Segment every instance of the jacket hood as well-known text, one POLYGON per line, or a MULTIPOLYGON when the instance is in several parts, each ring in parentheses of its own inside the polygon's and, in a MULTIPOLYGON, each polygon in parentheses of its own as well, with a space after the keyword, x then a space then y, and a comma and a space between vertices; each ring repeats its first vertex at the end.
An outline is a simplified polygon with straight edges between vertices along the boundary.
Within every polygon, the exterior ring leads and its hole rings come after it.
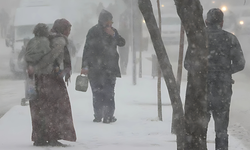
POLYGON ((103 9, 100 13, 99 16, 98 22, 101 23, 103 23, 109 20, 112 20, 113 18, 112 14, 108 11, 103 9))

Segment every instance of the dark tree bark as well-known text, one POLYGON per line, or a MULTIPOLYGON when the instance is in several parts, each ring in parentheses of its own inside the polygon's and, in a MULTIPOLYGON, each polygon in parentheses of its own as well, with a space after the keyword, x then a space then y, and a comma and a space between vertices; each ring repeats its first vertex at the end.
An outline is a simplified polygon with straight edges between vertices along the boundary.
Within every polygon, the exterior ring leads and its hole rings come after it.
POLYGON ((206 124, 207 118, 206 81, 207 69, 207 58, 208 54, 207 43, 207 38, 205 30, 205 26, 202 15, 203 11, 202 7, 199 0, 189 0, 185 1, 181 0, 175 0, 177 12, 183 24, 188 40, 188 48, 185 59, 185 67, 188 71, 188 83, 186 95, 185 110, 185 129, 183 123, 183 112, 182 105, 176 82, 173 74, 172 67, 170 63, 157 26, 155 18, 153 14, 152 7, 150 0, 139 0, 139 7, 143 15, 151 37, 158 59, 160 66, 162 70, 165 81, 167 85, 170 97, 171 102, 173 107, 174 118, 173 120, 177 130, 177 149, 182 150, 183 148, 182 141, 185 137, 185 143, 184 150, 206 150, 206 136, 207 128, 206 124), (183 134, 185 131, 185 135, 183 134))
POLYGON ((207 91, 206 93, 207 88, 206 84, 207 80, 207 58, 208 54, 207 43, 207 38, 205 30, 205 24, 203 18, 203 9, 201 5, 199 0, 185 0, 187 1, 179 0, 174 0, 177 8, 177 12, 181 20, 187 35, 188 43, 188 48, 186 53, 184 66, 188 71, 188 82, 186 91, 185 108, 185 129, 186 133, 185 144, 185 150, 206 150, 207 148, 206 142, 207 124, 206 126, 207 118, 207 91))
MULTIPOLYGON (((177 84, 177 88, 179 91, 180 94, 181 84, 182 75, 183 61, 184 45, 184 40, 185 36, 184 36, 185 34, 183 25, 181 23, 180 36, 179 51, 178 67, 177 72, 177 80, 176 78, 177 82, 176 80, 177 84)), ((173 134, 177 134, 176 133, 175 125, 176 126, 174 123, 176 122, 172 121, 171 133, 173 134)), ((172 118, 174 118, 173 116, 172 118)))
POLYGON ((177 137, 177 149, 179 150, 183 150, 184 132, 183 108, 179 92, 177 88, 176 80, 175 79, 171 65, 162 40, 161 38, 160 31, 157 25, 155 17, 153 13, 152 6, 150 0, 140 0, 138 1, 140 10, 144 18, 152 40, 154 48, 156 52, 156 53, 163 76, 167 86, 171 102, 173 109, 173 114, 175 114, 173 121, 177 122, 175 123, 177 131, 176 133, 177 137))

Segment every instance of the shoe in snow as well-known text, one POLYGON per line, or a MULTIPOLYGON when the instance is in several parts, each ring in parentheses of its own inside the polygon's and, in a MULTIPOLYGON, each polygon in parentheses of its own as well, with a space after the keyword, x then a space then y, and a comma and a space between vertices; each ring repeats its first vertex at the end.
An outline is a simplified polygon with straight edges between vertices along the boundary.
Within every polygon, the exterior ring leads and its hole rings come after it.
POLYGON ((48 146, 48 145, 47 141, 35 141, 33 144, 33 146, 48 146))
POLYGON ((103 120, 100 118, 96 118, 92 121, 95 122, 101 122, 103 120))
POLYGON ((118 120, 114 117, 108 117, 103 119, 103 123, 109 123, 116 122, 118 120))

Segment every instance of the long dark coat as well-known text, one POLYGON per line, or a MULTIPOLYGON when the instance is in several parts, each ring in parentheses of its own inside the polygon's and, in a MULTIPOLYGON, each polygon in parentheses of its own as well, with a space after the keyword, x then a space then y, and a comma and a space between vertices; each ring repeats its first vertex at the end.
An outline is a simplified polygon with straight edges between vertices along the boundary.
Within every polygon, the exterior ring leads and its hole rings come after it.
POLYGON ((59 140, 76 141, 76 133, 74 127, 71 109, 71 106, 67 90, 65 83, 62 78, 56 75, 50 74, 45 75, 40 75, 36 77, 36 84, 38 91, 38 99, 30 101, 30 107, 32 122, 32 141, 37 141, 42 140, 46 141, 55 140, 59 140))
MULTIPOLYGON (((51 50, 45 54, 37 55, 28 55, 27 53, 26 57, 30 61, 27 61, 28 65, 34 65, 35 71, 35 77, 37 93, 37 99, 30 100, 30 107, 32 122, 32 141, 46 141, 59 140, 76 141, 76 133, 74 127, 71 109, 70 101, 65 83, 63 80, 63 78, 54 72, 54 67, 59 67, 59 64, 63 63, 64 67, 62 71, 65 74, 69 73, 71 66, 70 57, 66 45, 67 43, 66 38, 60 35, 56 35, 51 37, 51 41, 44 42, 44 45, 40 45, 42 51, 51 44, 51 50), (27 57, 29 56, 34 56, 32 57, 27 57)), ((38 39, 31 40, 29 45, 37 45, 34 43, 42 43, 41 38, 36 38, 38 39)), ((35 50, 40 50, 36 48, 35 50)))
POLYGON ((120 36, 116 29, 112 28, 115 32, 114 36, 109 35, 104 31, 104 27, 99 23, 90 29, 88 32, 84 49, 82 60, 82 68, 84 68, 88 67, 89 71, 88 76, 91 78, 95 78, 101 76, 107 75, 117 77, 121 77, 120 69, 118 63, 119 59, 119 55, 117 51, 117 46, 124 46, 125 44, 125 39, 120 36))

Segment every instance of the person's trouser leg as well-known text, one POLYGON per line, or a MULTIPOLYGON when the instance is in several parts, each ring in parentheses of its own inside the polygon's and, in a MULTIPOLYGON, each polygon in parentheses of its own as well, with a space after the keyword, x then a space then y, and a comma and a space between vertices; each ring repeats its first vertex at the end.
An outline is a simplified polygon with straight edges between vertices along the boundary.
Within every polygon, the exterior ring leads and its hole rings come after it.
POLYGON ((102 84, 97 81, 99 80, 90 79, 90 84, 92 89, 93 99, 94 116, 97 119, 102 119, 103 117, 103 100, 104 96, 103 93, 103 89, 102 84))
POLYGON ((3 39, 4 35, 3 37, 4 33, 4 29, 2 24, 1 26, 1 36, 3 39))
POLYGON ((231 97, 232 93, 231 84, 219 83, 215 83, 216 87, 214 87, 213 94, 214 97, 210 100, 212 100, 212 114, 214 119, 215 125, 216 138, 215 139, 215 146, 216 150, 228 150, 228 130, 229 120, 229 116, 231 97))
POLYGON ((216 111, 214 113, 213 111, 214 122, 215 120, 215 125, 216 139, 215 137, 216 150, 228 150, 228 136, 227 131, 229 120, 229 111, 216 111))
POLYGON ((115 109, 115 104, 114 97, 115 93, 114 90, 116 81, 116 77, 108 77, 105 81, 104 89, 103 91, 105 96, 104 97, 104 102, 103 100, 104 104, 103 103, 104 107, 104 118, 108 118, 109 116, 109 118, 113 117, 115 109))
POLYGON ((6 32, 6 28, 3 24, 1 27, 1 37, 4 38, 5 38, 6 32))

